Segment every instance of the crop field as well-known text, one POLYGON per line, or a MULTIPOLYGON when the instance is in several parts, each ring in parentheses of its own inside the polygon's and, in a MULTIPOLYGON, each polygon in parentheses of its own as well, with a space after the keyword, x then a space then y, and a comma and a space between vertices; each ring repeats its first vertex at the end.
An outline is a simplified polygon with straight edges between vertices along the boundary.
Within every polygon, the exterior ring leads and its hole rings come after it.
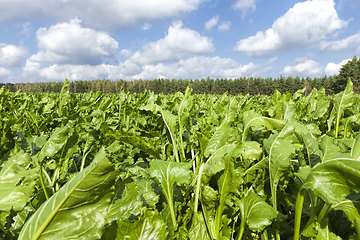
POLYGON ((10 92, 4 88, 0 88, 0 239, 105 239, 179 239, 212 239, 358 239, 360 232, 359 200, 360 196, 360 96, 353 93, 353 83, 349 80, 346 89, 336 95, 325 95, 325 90, 314 90, 304 97, 305 88, 293 94, 276 92, 272 96, 258 95, 194 95, 191 89, 170 95, 156 94, 147 91, 137 94, 122 92, 118 94, 95 92, 70 94, 66 80, 60 93, 32 93, 10 92))

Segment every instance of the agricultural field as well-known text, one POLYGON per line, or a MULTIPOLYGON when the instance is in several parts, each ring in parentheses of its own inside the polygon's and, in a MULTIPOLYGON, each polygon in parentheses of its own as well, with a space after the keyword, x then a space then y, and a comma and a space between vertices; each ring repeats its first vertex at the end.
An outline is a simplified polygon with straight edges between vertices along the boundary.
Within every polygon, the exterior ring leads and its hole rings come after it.
POLYGON ((360 232, 359 198, 360 178, 360 96, 353 93, 353 84, 349 79, 346 89, 336 95, 327 96, 324 90, 314 90, 304 97, 305 88, 293 94, 276 92, 272 96, 258 95, 194 95, 191 89, 170 95, 156 94, 147 91, 137 94, 122 92, 118 94, 96 92, 70 94, 66 80, 60 93, 32 93, 10 92, 4 88, 0 88, 0 239, 161 239, 237 239, 358 239, 360 232))

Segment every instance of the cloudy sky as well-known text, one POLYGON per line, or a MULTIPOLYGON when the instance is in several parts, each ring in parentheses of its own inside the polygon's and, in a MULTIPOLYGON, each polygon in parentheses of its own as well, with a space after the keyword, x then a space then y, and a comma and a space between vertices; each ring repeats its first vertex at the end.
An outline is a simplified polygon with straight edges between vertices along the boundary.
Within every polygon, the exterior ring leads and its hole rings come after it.
POLYGON ((154 79, 161 77, 183 79, 193 79, 206 77, 219 78, 233 78, 245 76, 264 77, 294 76, 313 77, 337 74, 341 65, 355 56, 360 56, 360 0, 274 0, 115 0, 0 0, 0 82, 26 82, 76 80, 109 79, 114 80, 154 79))

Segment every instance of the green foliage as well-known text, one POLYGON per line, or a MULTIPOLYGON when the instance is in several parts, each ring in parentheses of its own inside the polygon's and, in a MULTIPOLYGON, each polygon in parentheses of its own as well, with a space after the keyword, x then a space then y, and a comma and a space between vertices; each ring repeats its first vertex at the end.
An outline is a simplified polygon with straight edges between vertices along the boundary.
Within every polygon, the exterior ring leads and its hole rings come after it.
MULTIPOLYGON (((140 93, 131 93, 122 89, 118 94, 97 92, 73 93, 74 87, 70 81, 59 87, 59 93, 33 93, 11 92, 2 87, 0 92, 0 239, 154 239, 293 239, 357 239, 360 232, 359 196, 360 192, 360 124, 360 96, 354 93, 355 85, 349 80, 345 90, 335 95, 326 95, 325 89, 312 89, 307 96, 303 95, 314 84, 292 94, 274 90, 273 96, 259 95, 199 95, 200 88, 188 88, 179 81, 156 80, 153 84, 159 86, 175 84, 179 92, 166 95, 143 90, 152 85, 144 81, 135 81, 132 86, 140 93)), ((207 79, 195 83, 216 94, 226 89, 226 81, 207 79)), ((238 84, 244 84, 244 90, 255 94, 254 85, 262 86, 263 82, 253 79, 235 79, 238 84)), ((296 91, 291 79, 280 78, 281 83, 296 91)), ((98 87, 108 87, 107 82, 97 81, 98 87)), ((296 80, 301 86, 301 79, 296 80)))
POLYGON ((339 74, 336 78, 336 82, 334 82, 334 84, 333 88, 335 93, 337 93, 344 90, 347 84, 349 78, 353 82, 356 87, 355 90, 357 93, 360 89, 359 85, 360 81, 360 58, 354 57, 353 59, 349 61, 341 67, 339 74))

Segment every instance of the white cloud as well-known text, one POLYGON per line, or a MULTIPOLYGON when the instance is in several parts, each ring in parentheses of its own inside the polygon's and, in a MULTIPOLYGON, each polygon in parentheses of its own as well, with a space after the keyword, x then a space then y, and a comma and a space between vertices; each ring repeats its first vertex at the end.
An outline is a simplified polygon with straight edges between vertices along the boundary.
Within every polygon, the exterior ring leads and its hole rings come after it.
POLYGON ((103 29, 122 29, 137 24, 145 23, 157 19, 178 16, 184 13, 190 12, 197 9, 200 4, 203 0, 150 0, 106 0, 102 1, 94 0, 89 0, 85 1, 81 0, 63 1, 35 0, 30 1, 26 0, 2 0, 0 6, 0 22, 21 19, 30 19, 49 18, 63 21, 74 17, 78 17, 83 20, 85 26, 103 29))
POLYGON ((137 52, 128 60, 140 64, 149 64, 156 63, 164 61, 173 61, 178 60, 184 56, 195 55, 199 55, 209 53, 214 51, 214 47, 212 41, 208 37, 202 36, 197 32, 188 28, 185 28, 181 22, 175 22, 169 27, 167 35, 163 38, 157 41, 146 44, 141 50, 137 52))
POLYGON ((23 76, 32 79, 48 81, 57 81, 67 79, 72 80, 99 79, 109 79, 113 80, 124 79, 128 80, 143 79, 151 80, 157 78, 165 78, 190 79, 211 77, 216 78, 233 78, 252 75, 257 68, 256 64, 250 63, 245 65, 241 65, 229 58, 212 57, 198 56, 194 56, 189 58, 170 63, 163 63, 139 65, 127 61, 118 65, 101 64, 96 66, 88 65, 55 64, 47 67, 37 68, 37 66, 34 67, 31 72, 29 71, 23 76))
POLYGON ((359 54, 360 52, 360 32, 357 33, 344 39, 343 39, 335 41, 325 41, 321 43, 320 47, 322 50, 331 51, 340 51, 348 49, 355 49, 359 54))
POLYGON ((341 63, 336 63, 332 62, 328 63, 326 67, 325 68, 325 73, 327 76, 331 76, 339 74, 339 70, 341 69, 342 65, 346 64, 347 62, 351 60, 352 59, 345 59, 340 62, 341 63))
POLYGON ((146 31, 147 30, 151 29, 152 25, 153 24, 146 22, 148 23, 143 24, 142 29, 146 31))
POLYGON ((3 82, 7 82, 5 81, 10 77, 11 73, 8 69, 1 67, 0 68, 0 82, 5 83, 3 82))
POLYGON ((94 64, 92 65, 100 64, 105 57, 114 57, 118 48, 118 44, 117 41, 107 34, 103 32, 99 32, 89 28, 84 28, 80 25, 81 21, 78 19, 73 19, 66 23, 59 23, 53 26, 48 29, 42 28, 37 31, 38 48, 41 49, 37 54, 31 56, 29 60, 35 62, 44 62, 66 64, 94 64))
POLYGON ((321 73, 321 69, 318 62, 317 62, 313 60, 305 60, 301 62, 294 65, 285 66, 282 72, 283 74, 288 75, 301 75, 305 76, 316 75, 321 73))
POLYGON ((2 43, 0 43, 0 66, 18 66, 22 60, 23 60, 27 52, 23 47, 19 47, 14 45, 2 43))
POLYGON ((209 31, 214 27, 217 25, 219 18, 217 15, 207 21, 205 24, 205 28, 208 32, 209 31))
POLYGON ((168 65, 161 63, 153 65, 145 65, 142 72, 134 76, 133 78, 138 79, 152 79, 160 77, 168 78, 187 79, 204 78, 208 77, 219 78, 233 78, 245 76, 250 76, 256 68, 257 66, 252 63, 244 65, 240 65, 232 59, 216 57, 195 56, 190 58, 181 60, 175 63, 169 64, 168 65))
POLYGON ((123 49, 119 51, 120 55, 126 57, 128 57, 132 54, 131 50, 127 49, 123 49))
POLYGON ((230 29, 231 23, 230 21, 224 21, 218 26, 218 30, 221 31, 228 31, 230 29))
POLYGON ((256 7, 256 0, 237 0, 235 4, 234 3, 234 8, 240 10, 242 13, 242 17, 246 17, 244 16, 248 13, 246 12, 253 11, 251 12, 255 11, 256 7))
POLYGON ((282 16, 273 23, 271 28, 267 29, 265 32, 261 31, 257 32, 256 35, 238 41, 235 47, 235 51, 243 52, 255 56, 263 56, 270 55, 279 50, 290 48, 304 47, 324 39, 331 33, 347 25, 348 24, 339 18, 334 5, 335 5, 334 0, 307 0, 309 1, 301 2, 296 4, 282 16))

